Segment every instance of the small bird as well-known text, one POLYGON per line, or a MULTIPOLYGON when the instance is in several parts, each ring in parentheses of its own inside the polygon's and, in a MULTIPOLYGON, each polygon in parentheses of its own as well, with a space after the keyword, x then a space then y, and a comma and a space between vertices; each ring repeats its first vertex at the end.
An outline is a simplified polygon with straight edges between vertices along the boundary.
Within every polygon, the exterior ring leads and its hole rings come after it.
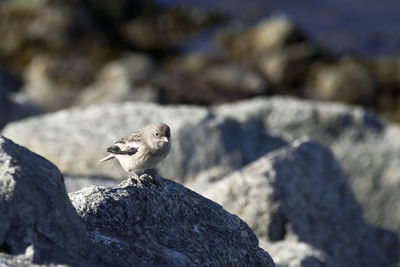
POLYGON ((170 127, 164 123, 158 123, 149 125, 143 128, 139 129, 120 139, 113 145, 107 148, 107 150, 110 154, 97 162, 97 164, 115 158, 118 160, 122 167, 126 172, 135 174, 139 177, 142 172, 150 175, 154 180, 154 178, 150 170, 153 167, 167 156, 170 150, 170 127))

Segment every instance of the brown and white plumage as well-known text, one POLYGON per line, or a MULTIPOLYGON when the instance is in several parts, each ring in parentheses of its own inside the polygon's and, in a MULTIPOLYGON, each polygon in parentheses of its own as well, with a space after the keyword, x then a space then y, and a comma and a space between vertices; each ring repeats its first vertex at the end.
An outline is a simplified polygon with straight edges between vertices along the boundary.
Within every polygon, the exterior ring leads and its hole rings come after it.
POLYGON ((124 171, 137 173, 145 171, 152 168, 163 159, 167 156, 170 150, 170 130, 169 126, 163 123, 153 124, 146 127, 139 129, 120 139, 110 147, 106 149, 110 154, 96 163, 100 163, 115 158, 119 161, 124 171))

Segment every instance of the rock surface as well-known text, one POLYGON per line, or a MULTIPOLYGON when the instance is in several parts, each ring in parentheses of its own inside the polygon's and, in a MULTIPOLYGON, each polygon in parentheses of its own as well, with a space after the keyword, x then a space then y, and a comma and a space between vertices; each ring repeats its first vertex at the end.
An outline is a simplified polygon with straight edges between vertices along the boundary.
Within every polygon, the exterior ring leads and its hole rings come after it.
POLYGON ((164 264, 175 266, 207 265, 212 266, 275 266, 270 256, 258 246, 258 239, 251 229, 238 217, 227 212, 219 205, 173 182, 157 177, 155 184, 142 177, 138 180, 130 179, 116 187, 105 187, 91 186, 71 195, 75 210, 70 201, 66 192, 61 173, 52 163, 4 137, 0 137, 0 265, 11 266, 136 266, 164 264))
POLYGON ((35 263, 51 262, 69 264, 78 261, 83 263, 83 259, 90 261, 90 243, 85 228, 68 199, 62 176, 56 166, 39 156, 3 137, 0 138, 0 252, 13 255, 25 254, 25 259, 35 263))
POLYGON ((273 261, 265 251, 258 247, 258 239, 246 224, 237 217, 228 213, 219 205, 173 182, 157 176, 156 185, 148 181, 140 181, 130 178, 115 187, 105 187, 91 186, 70 194, 71 201, 86 225, 92 241, 100 246, 106 247, 110 254, 117 254, 123 258, 129 258, 129 255, 136 255, 141 264, 163 264, 175 266, 230 266, 234 265, 253 266, 274 266, 273 261))
POLYGON ((362 205, 367 219, 376 225, 393 230, 400 234, 400 206, 396 204, 400 202, 398 191, 400 187, 400 144, 398 136, 400 136, 400 127, 393 124, 387 124, 372 113, 361 108, 353 107, 341 104, 330 104, 322 102, 308 101, 301 101, 289 98, 276 98, 268 99, 261 98, 252 100, 240 102, 236 104, 220 106, 216 112, 222 116, 239 120, 243 123, 262 120, 261 124, 273 136, 279 136, 288 141, 292 141, 303 136, 309 136, 325 145, 330 147, 348 175, 351 186, 358 200, 362 205))
POLYGON ((383 249, 379 244, 374 228, 370 226, 363 220, 361 208, 356 201, 352 194, 344 173, 329 150, 317 143, 304 140, 300 140, 287 147, 270 153, 241 170, 230 175, 213 185, 203 194, 216 201, 232 212, 244 219, 260 238, 264 238, 270 241, 295 240, 300 240, 323 252, 328 256, 325 266, 391 266, 383 249))

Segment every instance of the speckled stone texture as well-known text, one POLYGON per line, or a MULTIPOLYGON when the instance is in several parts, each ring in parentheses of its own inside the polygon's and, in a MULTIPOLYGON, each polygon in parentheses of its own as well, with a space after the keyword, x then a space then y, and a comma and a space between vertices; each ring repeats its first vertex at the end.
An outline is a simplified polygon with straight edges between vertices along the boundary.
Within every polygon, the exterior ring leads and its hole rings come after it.
MULTIPOLYGON (((361 208, 355 200, 343 171, 329 150, 320 144, 306 139, 293 142, 290 146, 270 153, 246 167, 228 176, 210 187, 203 195, 218 202, 231 212, 238 215, 249 224, 258 236, 272 242, 288 240, 299 240, 321 251, 327 255, 326 266, 357 267, 392 266, 388 260, 388 256, 377 238, 377 233, 374 228, 367 224, 363 218, 361 208)), ((392 249, 399 248, 395 238, 392 249)))
POLYGON ((91 261, 90 242, 84 226, 70 202, 63 182, 63 178, 57 167, 45 159, 14 143, 8 139, 0 136, 0 253, 5 253, 13 255, 25 254, 24 260, 36 263, 52 262, 66 264, 70 264, 78 261, 84 263, 84 259, 91 261))
POLYGON ((268 130, 268 134, 281 137, 288 142, 295 140, 304 136, 308 136, 330 148, 347 174, 352 189, 357 199, 361 204, 367 220, 375 225, 395 231, 400 235, 400 204, 400 196, 399 192, 400 188, 400 127, 395 124, 387 123, 371 112, 362 108, 343 104, 301 100, 291 98, 276 97, 272 98, 260 98, 233 104, 228 104, 218 107, 217 113, 228 118, 236 119, 244 123, 261 119, 264 128, 268 130))
POLYGON ((219 205, 176 183, 156 176, 156 183, 144 175, 141 179, 129 178, 116 187, 107 187, 91 186, 70 194, 72 203, 83 220, 93 242, 106 248, 109 253, 118 255, 123 258, 135 255, 141 264, 163 264, 175 266, 275 266, 269 255, 258 246, 258 239, 249 227, 238 217, 227 212, 219 205))

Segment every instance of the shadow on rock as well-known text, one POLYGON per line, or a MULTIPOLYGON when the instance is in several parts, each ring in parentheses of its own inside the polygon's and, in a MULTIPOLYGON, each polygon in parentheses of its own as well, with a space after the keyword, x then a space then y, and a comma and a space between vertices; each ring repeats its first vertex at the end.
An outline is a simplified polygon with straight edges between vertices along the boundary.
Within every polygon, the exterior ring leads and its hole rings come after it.
MULTIPOLYGON (((396 255, 399 241, 390 231, 377 232, 375 228, 366 223, 362 215, 362 211, 351 190, 344 172, 333 156, 330 150, 315 142, 301 139, 281 149, 272 152, 211 186, 203 194, 221 204, 229 211, 235 213, 248 223, 259 237, 273 243, 277 241, 298 240, 327 255, 325 262, 326 266, 372 266, 388 266, 397 261, 396 255)), ((278 265, 286 261, 277 261, 278 265)), ((275 257, 271 247, 271 255, 275 257)))

